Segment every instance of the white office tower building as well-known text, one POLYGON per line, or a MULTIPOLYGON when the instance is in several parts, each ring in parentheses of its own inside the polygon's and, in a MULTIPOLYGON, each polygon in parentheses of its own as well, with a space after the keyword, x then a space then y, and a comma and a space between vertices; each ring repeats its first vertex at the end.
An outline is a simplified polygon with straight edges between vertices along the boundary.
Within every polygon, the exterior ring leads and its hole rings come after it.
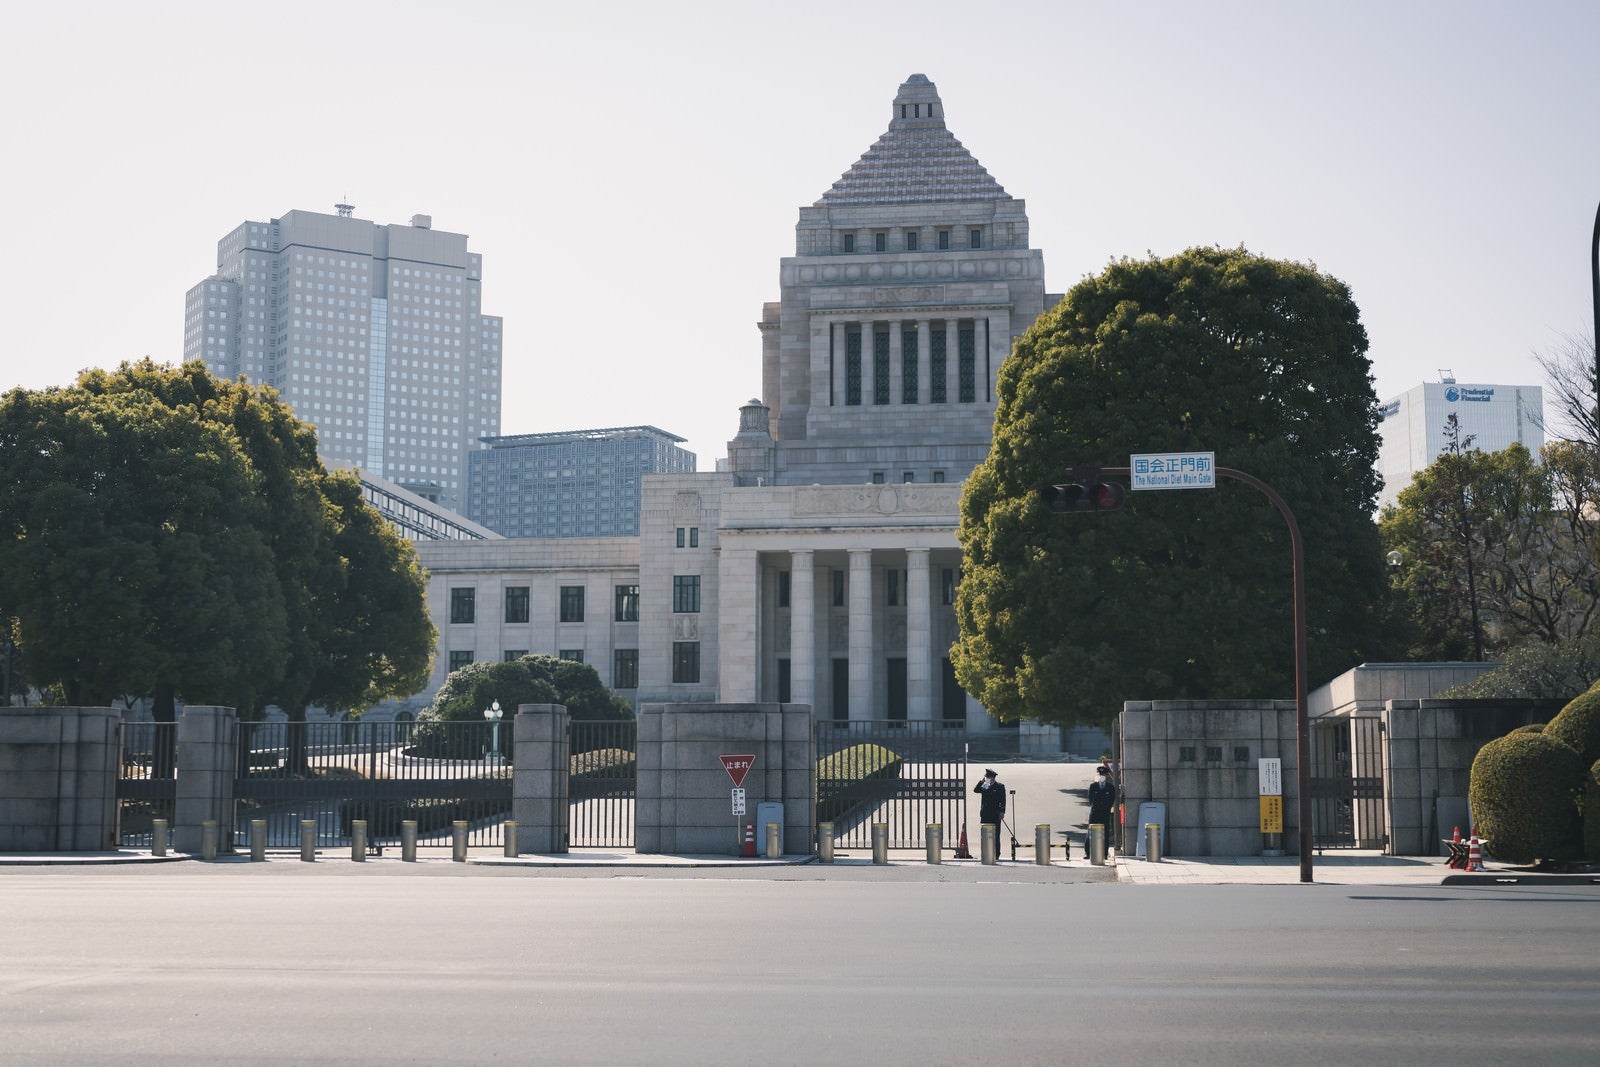
POLYGON ((353 217, 353 207, 340 204, 336 216, 296 210, 266 222, 246 221, 218 242, 217 271, 186 295, 184 358, 203 360, 216 375, 274 386, 300 419, 315 425, 323 459, 352 465, 458 511, 464 502, 468 451, 500 429, 501 318, 481 314, 481 256, 468 251, 466 235, 433 230, 430 216, 414 215, 410 225, 382 225, 353 217))
POLYGON ((1537 456, 1544 443, 1543 395, 1540 386, 1459 383, 1446 374, 1440 382, 1421 384, 1382 405, 1379 429, 1381 436, 1378 471, 1385 482, 1379 496, 1379 509, 1396 503, 1400 491, 1407 487, 1415 476, 1447 450, 1449 416, 1455 415, 1461 446, 1485 452, 1499 451, 1517 442, 1537 456))

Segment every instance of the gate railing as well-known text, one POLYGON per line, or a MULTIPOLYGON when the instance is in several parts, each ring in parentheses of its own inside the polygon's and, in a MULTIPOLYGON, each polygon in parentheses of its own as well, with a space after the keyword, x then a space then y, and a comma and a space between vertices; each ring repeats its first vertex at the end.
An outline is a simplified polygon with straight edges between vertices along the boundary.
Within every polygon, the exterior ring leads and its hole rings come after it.
POLYGON ((964 725, 948 726, 939 721, 869 720, 818 720, 817 725, 818 781, 818 823, 833 823, 835 841, 848 847, 871 847, 871 824, 887 823, 890 848, 923 848, 927 824, 937 823, 943 827, 944 841, 953 848, 966 818, 966 730, 964 725))
POLYGON ((635 818, 637 791, 637 728, 635 720, 569 721, 569 754, 570 758, 568 847, 632 847, 635 843, 635 818))
POLYGON ((510 746, 503 730, 497 748, 491 724, 478 722, 368 723, 311 724, 278 721, 238 724, 242 769, 235 783, 235 842, 248 842, 251 820, 267 822, 267 848, 299 847, 301 821, 316 822, 318 847, 348 845, 353 821, 366 820, 369 848, 399 843, 402 821, 417 821, 419 847, 450 846, 453 821, 468 822, 468 845, 494 846, 503 843, 503 823, 510 815, 513 791, 510 746))
POLYGON ((120 766, 116 790, 118 810, 118 843, 126 847, 150 847, 152 843, 152 819, 167 819, 170 826, 175 819, 176 787, 175 773, 177 724, 165 722, 125 722, 121 724, 120 766))
POLYGON ((1373 715, 1318 719, 1311 724, 1312 755, 1309 798, 1312 812, 1312 840, 1314 849, 1382 849, 1387 843, 1383 797, 1383 741, 1381 720, 1373 715))

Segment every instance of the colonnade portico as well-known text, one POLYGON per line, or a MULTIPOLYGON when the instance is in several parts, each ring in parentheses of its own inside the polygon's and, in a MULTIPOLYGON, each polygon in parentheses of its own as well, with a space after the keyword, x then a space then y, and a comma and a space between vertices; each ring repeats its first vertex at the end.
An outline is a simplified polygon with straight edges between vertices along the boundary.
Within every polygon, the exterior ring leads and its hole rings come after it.
POLYGON ((827 398, 826 407, 992 403, 996 375, 1011 346, 1010 307, 972 309, 941 309, 942 314, 876 312, 864 315, 831 313, 822 318, 823 326, 813 332, 812 373, 813 395, 827 398), (888 389, 880 396, 877 337, 886 336, 888 389), (971 361, 969 393, 963 396, 961 368, 963 357, 971 361), (943 335, 943 368, 935 367, 935 331, 943 335), (970 330, 970 348, 961 341, 970 330), (908 361, 907 341, 915 347, 908 361), (852 389, 852 363, 857 368, 852 389), (907 383, 908 369, 915 382, 907 383))

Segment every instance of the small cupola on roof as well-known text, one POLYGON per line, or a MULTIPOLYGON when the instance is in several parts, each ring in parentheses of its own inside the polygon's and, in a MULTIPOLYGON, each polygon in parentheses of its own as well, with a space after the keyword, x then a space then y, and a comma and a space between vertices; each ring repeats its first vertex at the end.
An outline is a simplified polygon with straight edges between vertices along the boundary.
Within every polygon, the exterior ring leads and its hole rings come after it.
POLYGON ((913 74, 900 88, 894 101, 889 128, 847 172, 818 200, 817 205, 923 203, 1010 199, 1008 194, 945 126, 944 109, 935 85, 924 74, 913 74))

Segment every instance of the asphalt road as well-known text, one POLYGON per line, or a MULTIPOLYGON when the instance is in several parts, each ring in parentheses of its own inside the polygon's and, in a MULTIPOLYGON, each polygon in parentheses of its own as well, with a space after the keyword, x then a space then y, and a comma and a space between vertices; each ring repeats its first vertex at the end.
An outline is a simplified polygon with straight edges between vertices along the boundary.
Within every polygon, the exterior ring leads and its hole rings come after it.
POLYGON ((554 877, 522 871, 281 864, 12 873, 0 878, 0 1062, 9 1064, 389 1063, 731 1064, 1380 1063, 1600 1063, 1600 892, 1590 888, 1489 887, 1361 890, 1329 886, 1171 887, 908 880, 882 868, 870 879, 682 877, 554 877))

